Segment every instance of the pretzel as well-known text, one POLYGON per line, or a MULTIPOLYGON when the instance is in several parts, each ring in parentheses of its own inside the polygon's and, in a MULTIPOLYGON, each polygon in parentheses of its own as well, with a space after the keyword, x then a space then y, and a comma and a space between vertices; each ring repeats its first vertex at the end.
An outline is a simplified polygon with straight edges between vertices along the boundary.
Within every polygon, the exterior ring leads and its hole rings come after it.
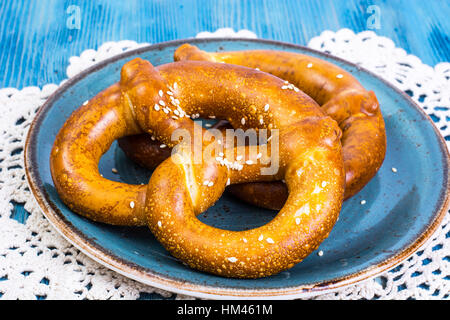
MULTIPOLYGON (((282 87, 286 90, 292 90, 297 87, 318 102, 326 113, 338 122, 343 132, 342 139, 343 153, 346 176, 345 200, 349 198, 361 190, 374 176, 383 162, 386 150, 386 139, 384 122, 376 95, 371 91, 365 90, 362 86, 351 74, 336 66, 323 60, 313 57, 291 52, 264 50, 254 50, 230 52, 209 53, 201 50, 194 46, 186 44, 177 49, 174 56, 176 61, 181 60, 198 60, 219 62, 245 66, 267 72, 287 81, 282 87)), ((264 207, 278 210, 284 205, 288 195, 286 185, 281 182, 258 182, 229 186, 229 191, 239 198, 250 203, 264 207)), ((134 143, 132 148, 126 146, 133 143, 134 138, 131 137, 121 143, 121 148, 127 148, 126 154, 131 158, 135 160, 147 143, 148 139, 142 138, 140 143, 134 143)), ((151 163, 150 159, 146 157, 140 164, 151 163)))
POLYGON ((56 189, 64 203, 77 213, 95 221, 123 225, 147 225, 158 240, 171 254, 195 269, 227 277, 252 278, 267 276, 292 267, 313 251, 328 235, 337 219, 342 203, 345 180, 340 141, 341 130, 331 118, 325 115, 311 98, 299 91, 282 91, 283 81, 269 74, 245 67, 201 61, 182 61, 154 67, 147 61, 137 58, 123 65, 120 81, 100 93, 85 105, 75 110, 58 133, 50 156, 50 167, 56 189), (271 181, 285 179, 289 192, 288 199, 276 217, 266 225, 246 231, 228 231, 209 226, 197 219, 196 215, 204 211, 220 198, 227 184, 261 181, 271 181), (145 132, 176 151, 156 168, 147 185, 132 185, 107 180, 98 173, 98 161, 115 139, 145 132), (210 116, 225 119, 235 128, 271 129, 267 143, 268 151, 262 158, 259 152, 261 145, 223 146, 222 141, 211 138, 210 133, 186 115, 210 116), (184 130, 196 139, 194 133, 201 132, 201 151, 212 150, 210 158, 202 152, 201 161, 196 161, 193 142, 185 138, 172 141, 172 135, 177 129, 184 130), (278 146, 279 169, 271 175, 260 174, 264 166, 261 159, 272 159, 278 146), (241 154, 243 160, 234 165, 241 154), (215 151, 223 147, 223 154, 215 151))
MULTIPOLYGON (((164 160, 170 156, 172 152, 172 148, 169 147, 161 148, 161 142, 157 141, 154 136, 144 133, 135 135, 127 136, 118 139, 118 144, 126 156, 130 158, 139 165, 148 169, 153 170, 164 160)), ((211 126, 211 129, 215 129, 223 131, 228 128, 232 128, 226 120, 219 120, 218 122, 211 126)))

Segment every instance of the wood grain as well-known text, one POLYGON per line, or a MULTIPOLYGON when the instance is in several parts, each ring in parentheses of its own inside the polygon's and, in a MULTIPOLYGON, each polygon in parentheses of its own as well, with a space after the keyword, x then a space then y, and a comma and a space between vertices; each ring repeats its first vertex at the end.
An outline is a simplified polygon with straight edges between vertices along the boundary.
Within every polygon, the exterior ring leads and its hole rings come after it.
POLYGON ((0 87, 23 87, 33 85, 41 87, 48 83, 58 83, 66 77, 65 71, 70 56, 80 54, 83 50, 100 46, 103 42, 127 39, 152 43, 195 36, 200 31, 212 31, 222 27, 230 27, 236 30, 249 29, 262 38, 279 40, 304 45, 313 37, 328 29, 335 31, 344 27, 359 32, 367 29, 367 21, 371 14, 366 11, 371 4, 380 7, 380 28, 372 30, 378 34, 389 37, 400 47, 422 59, 427 64, 434 65, 439 62, 450 60, 449 29, 450 1, 432 0, 428 1, 414 0, 380 1, 332 1, 328 0, 312 1, 289 0, 285 1, 272 0, 258 1, 219 0, 215 1, 200 0, 110 1, 106 0, 92 1, 70 0, 10 1, 2 0, 0 5, 0 65, 3 71, 0 77, 0 87), (66 21, 70 16, 66 11, 70 5, 79 5, 81 22, 79 30, 67 28, 66 21))

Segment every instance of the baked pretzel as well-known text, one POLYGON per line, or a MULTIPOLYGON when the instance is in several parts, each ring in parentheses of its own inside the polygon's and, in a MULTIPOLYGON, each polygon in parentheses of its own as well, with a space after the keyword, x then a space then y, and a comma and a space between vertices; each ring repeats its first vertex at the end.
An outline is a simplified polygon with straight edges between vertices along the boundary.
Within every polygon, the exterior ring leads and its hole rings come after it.
MULTIPOLYGON (((298 88, 314 99, 328 115, 338 122, 343 132, 342 139, 343 153, 346 176, 345 200, 354 195, 362 189, 374 176, 382 164, 386 150, 386 141, 384 121, 375 94, 371 91, 367 91, 351 74, 336 66, 323 60, 313 57, 291 52, 264 50, 254 50, 230 52, 209 53, 201 50, 194 46, 186 44, 177 49, 174 56, 175 60, 198 60, 219 62, 245 66, 267 72, 287 81, 282 88, 290 91, 298 88)), ((231 193, 244 201, 267 208, 279 210, 287 199, 288 193, 285 184, 281 182, 255 182, 257 183, 233 185, 228 188, 231 193)), ((126 154, 135 161, 146 147, 148 139, 143 138, 137 144, 134 137, 129 137, 120 144, 122 148, 127 148, 126 154), (133 147, 127 146, 133 143, 133 147)), ((139 163, 152 163, 151 159, 147 158, 139 163)))
POLYGON ((100 93, 85 105, 75 110, 58 133, 51 154, 50 165, 55 187, 61 198, 72 210, 92 220, 119 225, 147 225, 163 246, 174 256, 196 269, 228 277, 251 278, 267 276, 292 267, 313 251, 328 235, 337 219, 342 203, 345 180, 340 141, 341 130, 332 119, 324 114, 313 100, 301 91, 282 91, 283 81, 269 74, 245 67, 201 61, 182 61, 154 67, 147 61, 137 58, 123 65, 120 81, 100 93), (271 181, 285 179, 289 194, 286 203, 274 219, 266 225, 246 231, 231 231, 219 229, 203 223, 195 217, 212 205, 220 198, 227 184, 261 181, 271 181), (98 161, 114 140, 124 136, 137 134, 145 132, 169 147, 176 146, 174 154, 159 165, 153 173, 147 185, 131 185, 107 180, 98 173, 98 161), (268 152, 262 156, 258 152, 262 145, 234 146, 223 146, 222 141, 211 138, 210 133, 186 115, 213 116, 227 120, 235 128, 271 129, 267 142, 268 152), (172 141, 172 134, 178 129, 186 131, 195 138, 196 131, 202 138, 201 151, 212 150, 211 157, 203 156, 199 162, 189 139, 172 141), (279 159, 279 169, 271 175, 262 175, 263 159, 279 159), (277 148, 279 157, 274 158, 277 148))

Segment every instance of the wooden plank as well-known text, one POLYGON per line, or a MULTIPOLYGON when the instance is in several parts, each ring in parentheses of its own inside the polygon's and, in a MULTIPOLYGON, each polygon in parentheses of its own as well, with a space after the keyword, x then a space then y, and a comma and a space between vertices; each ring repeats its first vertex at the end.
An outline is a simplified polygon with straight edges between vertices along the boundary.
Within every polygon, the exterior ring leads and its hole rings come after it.
POLYGON ((328 29, 334 31, 344 27, 359 32, 367 29, 367 20, 371 14, 366 11, 371 4, 380 7, 380 29, 373 30, 378 34, 390 37, 397 45, 414 54, 430 65, 449 60, 450 55, 449 40, 450 20, 449 1, 422 1, 418 0, 384 1, 332 1, 328 0, 312 1, 287 0, 241 1, 234 0, 206 1, 202 0, 114 1, 101 0, 93 2, 83 1, 59 1, 55 0, 35 1, 2 1, 0 8, 0 61, 3 71, 0 77, 0 87, 22 87, 32 85, 42 86, 47 83, 58 83, 66 77, 65 70, 70 56, 79 54, 85 49, 96 48, 104 42, 128 39, 152 43, 195 36, 200 31, 212 31, 222 27, 230 27, 236 30, 245 28, 253 31, 261 38, 273 39, 305 45, 309 39, 328 29), (66 23, 70 16, 66 11, 69 5, 79 5, 81 23, 79 31, 67 28, 66 23))

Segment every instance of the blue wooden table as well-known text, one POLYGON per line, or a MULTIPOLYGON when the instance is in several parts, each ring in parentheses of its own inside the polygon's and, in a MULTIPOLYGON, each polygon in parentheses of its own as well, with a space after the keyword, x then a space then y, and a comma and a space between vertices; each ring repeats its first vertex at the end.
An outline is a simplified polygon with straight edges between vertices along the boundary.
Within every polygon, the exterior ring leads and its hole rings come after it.
POLYGON ((273 0, 163 0, 143 1, 103 0, 95 1, 69 0, 0 0, 0 64, 2 71, 0 75, 0 87, 12 87, 21 88, 32 85, 42 86, 48 83, 58 83, 66 77, 65 71, 70 56, 77 55, 89 48, 95 49, 106 41, 130 40, 153 43, 194 36, 200 31, 213 31, 218 28, 229 27, 235 30, 248 29, 256 33, 258 37, 283 41, 304 45, 313 37, 328 29, 334 31, 345 27, 357 32, 370 29, 381 35, 391 38, 396 45, 417 56, 425 63, 433 66, 437 63, 450 60, 450 0, 384 0, 320 0, 291 0, 287 1, 273 0))
MULTIPOLYGON (((396 45, 417 56, 425 63, 431 65, 450 60, 450 0, 350 0, 245 0, 163 0, 143 1, 103 0, 93 1, 71 0, 0 0, 0 88, 9 87, 43 86, 49 83, 58 83, 67 77, 66 70, 71 56, 77 56, 87 49, 96 49, 103 43, 109 41, 129 40, 154 43, 191 37, 202 31, 214 31, 219 28, 229 27, 235 30, 247 29, 254 32, 258 37, 306 45, 311 38, 319 35, 325 30, 335 31, 346 27, 356 32, 370 30, 392 39, 396 45)), ((16 203, 12 217, 23 223, 28 215, 21 204, 16 203)))

